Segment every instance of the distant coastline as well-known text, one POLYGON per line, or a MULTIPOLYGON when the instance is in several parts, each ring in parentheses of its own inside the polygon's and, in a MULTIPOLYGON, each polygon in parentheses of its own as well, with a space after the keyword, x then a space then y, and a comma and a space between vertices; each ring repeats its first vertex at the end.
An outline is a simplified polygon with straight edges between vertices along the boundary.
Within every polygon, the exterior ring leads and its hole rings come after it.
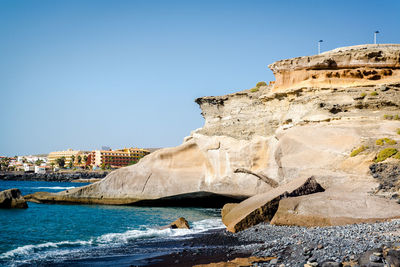
POLYGON ((111 171, 102 170, 100 171, 66 171, 54 172, 42 174, 36 173, 14 172, 0 172, 0 180, 5 180, 26 181, 48 181, 69 182, 76 181, 82 179, 101 179, 105 177, 111 171))

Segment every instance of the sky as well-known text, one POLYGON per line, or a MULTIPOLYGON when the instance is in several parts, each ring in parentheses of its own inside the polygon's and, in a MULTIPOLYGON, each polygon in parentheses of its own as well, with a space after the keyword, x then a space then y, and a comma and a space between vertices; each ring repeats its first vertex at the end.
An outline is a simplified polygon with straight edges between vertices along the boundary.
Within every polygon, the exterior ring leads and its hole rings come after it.
POLYGON ((267 65, 281 59, 317 54, 317 41, 323 39, 321 50, 325 51, 344 46, 373 43, 373 31, 379 30, 378 43, 400 43, 400 1, 284 1, 238 1, 208 0, 188 1, 118 0, 108 1, 0 0, 0 155, 8 156, 38 154, 67 149, 92 150, 107 146, 116 149, 126 147, 167 147, 179 145, 192 130, 202 127, 204 123, 199 106, 193 101, 197 97, 226 94, 254 87, 257 82, 275 80, 267 65))

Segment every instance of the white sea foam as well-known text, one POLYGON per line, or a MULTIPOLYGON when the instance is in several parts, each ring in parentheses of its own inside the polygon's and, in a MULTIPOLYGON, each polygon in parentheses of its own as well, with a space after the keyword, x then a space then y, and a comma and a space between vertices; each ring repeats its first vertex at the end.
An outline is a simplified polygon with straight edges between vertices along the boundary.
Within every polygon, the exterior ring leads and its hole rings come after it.
POLYGON ((155 238, 181 238, 191 234, 200 233, 209 230, 223 228, 224 226, 221 219, 206 219, 192 223, 192 229, 169 229, 149 228, 142 230, 131 230, 121 233, 111 233, 105 234, 87 241, 80 241, 82 240, 72 241, 50 242, 34 245, 26 245, 4 253, 0 255, 0 260, 12 260, 15 262, 26 262, 30 260, 40 259, 44 259, 48 257, 61 257, 70 254, 72 249, 93 246, 99 247, 116 246, 125 244, 132 240, 155 238), (71 249, 63 250, 57 249, 64 247, 68 247, 71 249))
POLYGON ((73 186, 69 187, 64 187, 56 186, 54 187, 33 187, 36 189, 44 189, 59 190, 66 190, 75 188, 77 188, 73 186))
POLYGON ((92 244, 92 241, 83 241, 77 240, 79 241, 70 241, 52 242, 48 242, 40 244, 34 245, 26 245, 4 253, 0 255, 0 259, 12 258, 18 256, 29 255, 36 252, 40 251, 44 249, 52 248, 56 248, 67 245, 71 246, 75 245, 76 246, 83 246, 92 244))
POLYGON ((121 233, 113 233, 105 234, 97 238, 96 242, 100 244, 121 243, 126 243, 131 240, 149 238, 169 238, 186 236, 186 235, 198 233, 213 229, 225 228, 221 220, 222 219, 207 219, 195 222, 194 222, 191 229, 175 229, 165 228, 167 229, 148 228, 144 230, 129 230, 125 232, 121 233))

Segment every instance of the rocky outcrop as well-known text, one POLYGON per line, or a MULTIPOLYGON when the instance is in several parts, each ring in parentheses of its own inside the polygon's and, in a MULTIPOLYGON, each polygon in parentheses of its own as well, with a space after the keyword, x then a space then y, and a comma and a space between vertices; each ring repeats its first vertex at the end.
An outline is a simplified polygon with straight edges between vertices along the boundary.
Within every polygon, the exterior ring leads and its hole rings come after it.
POLYGON ((276 212, 281 199, 289 197, 293 197, 311 194, 324 191, 324 190, 316 181, 314 177, 308 178, 299 178, 279 187, 262 194, 251 197, 245 200, 231 209, 223 218, 223 223, 227 226, 227 230, 234 232, 241 231, 262 222, 268 222, 272 219, 276 212))
POLYGON ((380 44, 376 45, 364 45, 340 48, 317 55, 305 57, 301 57, 278 61, 268 66, 274 73, 276 80, 273 90, 276 91, 305 87, 312 87, 316 86, 333 88, 347 86, 358 86, 396 82, 400 73, 400 45, 396 44, 380 44))
MULTIPOLYGON (((180 146, 158 150, 142 159, 137 164, 114 171, 101 181, 84 187, 53 194, 38 193, 28 198, 40 202, 59 202, 152 205, 210 205, 221 206, 225 203, 238 202, 248 197, 274 190, 276 186, 288 183, 295 179, 313 176, 320 185, 332 192, 357 192, 366 199, 373 197, 367 194, 379 186, 379 181, 371 176, 369 168, 376 156, 376 150, 364 149, 354 157, 350 157, 351 152, 363 145, 368 147, 381 137, 400 141, 396 130, 400 128, 399 112, 400 102, 399 45, 365 45, 338 49, 315 56, 298 58, 276 62, 271 66, 277 80, 274 84, 223 96, 212 96, 195 99, 201 108, 205 123, 203 127, 192 132, 180 146), (320 75, 313 79, 314 74, 320 75)), ((334 203, 326 202, 328 211, 334 203)), ((392 207, 394 212, 400 209, 399 205, 392 207)), ((360 218, 373 218, 373 216, 356 216, 360 218)), ((301 197, 307 200, 312 195, 301 197)))
POLYGON ((82 178, 85 179, 100 179, 105 177, 109 172, 107 171, 98 172, 94 171, 77 171, 75 172, 55 172, 43 174, 34 173, 14 172, 0 172, 0 180, 4 180, 27 181, 47 181, 72 182, 82 178))
POLYGON ((400 205, 395 202, 379 197, 370 195, 366 193, 332 190, 328 190, 325 192, 304 196, 282 199, 279 204, 279 207, 270 224, 281 225, 320 226, 328 226, 361 223, 385 221, 392 219, 400 218, 400 205))
POLYGON ((10 189, 3 191, 0 192, 0 208, 7 208, 5 209, 12 208, 24 208, 22 209, 28 208, 28 206, 25 200, 21 195, 21 193, 19 189, 10 189))

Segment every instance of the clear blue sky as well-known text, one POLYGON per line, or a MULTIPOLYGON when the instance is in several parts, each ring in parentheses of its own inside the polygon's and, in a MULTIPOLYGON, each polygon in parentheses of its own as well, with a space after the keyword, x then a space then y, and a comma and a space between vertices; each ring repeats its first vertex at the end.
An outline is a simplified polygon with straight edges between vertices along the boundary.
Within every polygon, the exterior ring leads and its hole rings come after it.
POLYGON ((381 30, 378 41, 382 43, 400 43, 400 1, 169 1, 122 1, 118 0, 100 1, 56 1, 0 0, 0 155, 16 155, 42 153, 70 148, 86 150, 99 149, 103 144, 117 149, 125 146, 150 147, 163 147, 179 145, 192 129, 201 128, 204 122, 197 105, 193 100, 198 97, 210 95, 221 95, 253 87, 259 81, 267 81, 275 79, 266 65, 280 59, 315 54, 318 40, 323 39, 322 51, 342 46, 372 43, 374 30, 381 30))

